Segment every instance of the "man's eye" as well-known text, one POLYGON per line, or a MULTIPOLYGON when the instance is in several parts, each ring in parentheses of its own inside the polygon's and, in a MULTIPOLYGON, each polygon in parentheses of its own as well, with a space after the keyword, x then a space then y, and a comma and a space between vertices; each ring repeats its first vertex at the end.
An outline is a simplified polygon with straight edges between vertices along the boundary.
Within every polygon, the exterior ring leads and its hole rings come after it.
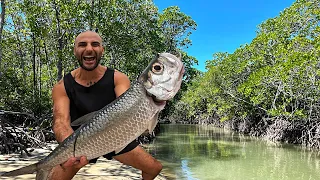
POLYGON ((92 46, 96 47, 100 46, 100 43, 92 43, 92 46))

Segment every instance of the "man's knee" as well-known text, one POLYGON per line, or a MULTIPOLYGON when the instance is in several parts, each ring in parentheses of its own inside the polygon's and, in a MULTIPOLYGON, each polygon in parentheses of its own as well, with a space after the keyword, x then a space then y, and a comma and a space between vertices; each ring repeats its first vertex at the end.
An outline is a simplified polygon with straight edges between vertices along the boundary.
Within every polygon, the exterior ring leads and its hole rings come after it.
POLYGON ((163 167, 161 163, 160 162, 156 160, 153 164, 152 168, 149 169, 152 170, 152 174, 157 175, 160 173, 163 167))

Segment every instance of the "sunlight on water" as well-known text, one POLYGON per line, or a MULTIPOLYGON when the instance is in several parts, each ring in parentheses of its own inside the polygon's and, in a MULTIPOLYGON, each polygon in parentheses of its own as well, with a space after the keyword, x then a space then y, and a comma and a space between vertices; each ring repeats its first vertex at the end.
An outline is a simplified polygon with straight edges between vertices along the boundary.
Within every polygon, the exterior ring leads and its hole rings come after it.
POLYGON ((147 146, 148 151, 164 164, 164 173, 171 174, 171 179, 202 180, 295 180, 320 180, 320 157, 318 153, 308 151, 289 145, 278 145, 268 142, 221 129, 214 128, 210 126, 182 125, 161 125, 161 132, 152 144, 147 146))

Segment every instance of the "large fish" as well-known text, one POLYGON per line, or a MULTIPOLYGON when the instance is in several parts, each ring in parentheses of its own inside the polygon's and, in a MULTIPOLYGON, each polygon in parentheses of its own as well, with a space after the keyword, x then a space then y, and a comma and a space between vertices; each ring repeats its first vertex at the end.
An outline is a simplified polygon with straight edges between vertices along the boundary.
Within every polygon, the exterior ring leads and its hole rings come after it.
POLYGON ((165 107, 166 101, 174 97, 180 88, 184 71, 183 64, 181 60, 181 55, 177 56, 167 53, 159 53, 156 57, 141 74, 135 82, 131 84, 131 87, 117 99, 100 110, 86 115, 74 121, 71 125, 82 125, 78 129, 54 149, 48 156, 36 163, 19 169, 4 173, 0 176, 15 176, 37 172, 36 179, 41 180, 47 179, 49 173, 54 166, 61 164, 72 157, 86 156, 88 160, 93 159, 114 151, 119 152, 131 142, 147 130, 150 132, 155 128, 159 112, 165 107))

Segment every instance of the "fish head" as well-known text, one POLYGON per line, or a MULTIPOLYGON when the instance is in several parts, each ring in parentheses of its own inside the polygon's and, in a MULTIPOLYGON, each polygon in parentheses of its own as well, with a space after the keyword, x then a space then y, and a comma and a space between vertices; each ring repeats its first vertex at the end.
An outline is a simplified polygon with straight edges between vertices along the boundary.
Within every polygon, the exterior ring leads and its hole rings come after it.
POLYGON ((159 102, 164 102, 168 100, 172 99, 179 90, 181 85, 184 72, 184 66, 181 59, 181 54, 175 55, 168 53, 159 53, 139 77, 138 79, 144 86, 148 94, 148 95, 152 97, 154 101, 159 102))

